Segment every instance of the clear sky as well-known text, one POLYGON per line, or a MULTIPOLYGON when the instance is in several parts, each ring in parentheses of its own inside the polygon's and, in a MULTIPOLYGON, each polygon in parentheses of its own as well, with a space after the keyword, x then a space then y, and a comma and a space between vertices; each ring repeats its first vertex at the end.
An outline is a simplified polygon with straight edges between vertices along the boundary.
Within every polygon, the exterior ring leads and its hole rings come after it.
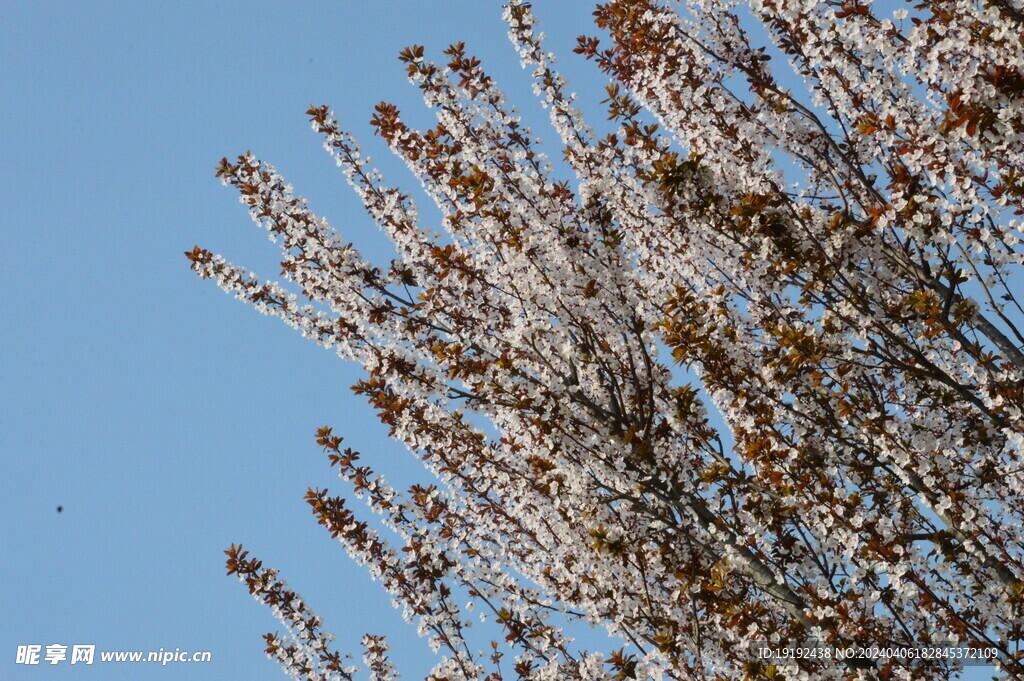
MULTIPOLYGON (((241 541, 298 589, 339 637, 339 648, 356 651, 361 633, 387 633, 404 678, 421 678, 435 660, 368 577, 316 523, 301 498, 307 486, 342 487, 312 439, 316 427, 330 425, 398 483, 416 479, 411 456, 386 438, 370 407, 348 392, 358 372, 279 323, 235 302, 190 272, 182 252, 198 244, 268 276, 278 273, 276 249, 256 229, 233 193, 213 178, 216 161, 250 150, 275 165, 341 233, 378 259, 388 256, 385 242, 362 211, 302 113, 310 104, 330 104, 392 180, 414 188, 413 180, 369 131, 373 104, 387 98, 421 126, 430 119, 395 56, 407 44, 424 43, 435 59, 449 43, 464 39, 544 138, 552 138, 505 34, 499 2, 178 2, 168 3, 3 2, 0 6, 0 178, 2 366, 0 424, 0 555, 7 570, 0 613, 0 679, 61 678, 89 680, 284 678, 263 655, 261 634, 276 627, 270 613, 223 573, 223 549, 241 541), (99 650, 209 650, 214 661, 206 664, 14 665, 18 644, 95 644, 99 650)), ((588 2, 539 0, 535 8, 567 75, 598 123, 604 79, 571 51, 575 35, 590 31, 588 2)))
MULTIPOLYGON (((508 40, 499 2, 456 2, 346 2, 0 3, 0 78, 2 281, 0 552, 7 571, 0 615, 0 680, 57 677, 90 680, 284 678, 263 655, 261 635, 277 623, 223 568, 223 549, 239 541, 281 572, 338 634, 340 648, 355 650, 363 632, 388 633, 405 678, 421 678, 434 662, 428 648, 390 607, 388 598, 318 525, 301 498, 308 486, 343 488, 313 440, 316 427, 329 424, 391 477, 405 481, 419 470, 410 454, 387 439, 371 408, 349 392, 358 372, 281 324, 233 300, 191 273, 182 252, 198 244, 270 277, 279 271, 277 251, 255 227, 234 193, 213 177, 217 160, 250 150, 271 162, 347 237, 380 259, 389 252, 303 114, 311 104, 330 104, 392 180, 415 189, 415 181, 370 132, 372 107, 383 98, 395 102, 420 126, 430 119, 417 90, 407 83, 396 54, 408 44, 425 44, 436 59, 450 42, 464 39, 542 130, 545 120, 508 40), (18 644, 94 644, 105 650, 209 649, 213 663, 182 666, 107 664, 28 667, 13 664, 18 644)), ((590 26, 586 3, 540 2, 537 8, 570 73, 588 74, 596 103, 604 80, 570 52, 574 38, 590 26)))

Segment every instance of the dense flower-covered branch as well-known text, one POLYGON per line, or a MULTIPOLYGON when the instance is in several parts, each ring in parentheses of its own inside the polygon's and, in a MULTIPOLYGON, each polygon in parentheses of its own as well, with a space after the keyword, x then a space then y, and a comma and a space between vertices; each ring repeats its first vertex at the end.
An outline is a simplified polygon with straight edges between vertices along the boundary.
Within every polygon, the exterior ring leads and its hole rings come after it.
MULTIPOLYGON (((947 678, 948 665, 933 659, 771 665, 751 653, 756 641, 862 644, 954 640, 997 648, 1003 674, 1024 679, 1024 340, 1019 289, 1024 261, 1024 43, 1019 2, 941 1, 901 8, 888 18, 863 1, 693 0, 682 6, 656 0, 614 0, 597 5, 596 22, 607 38, 580 36, 576 50, 611 77, 606 104, 617 131, 601 138, 584 122, 525 1, 504 8, 512 40, 561 141, 574 184, 560 179, 493 79, 461 43, 449 47, 440 66, 414 45, 399 57, 439 123, 415 131, 393 104, 378 104, 372 122, 377 133, 407 164, 444 217, 437 231, 423 225, 411 196, 386 184, 327 106, 306 112, 367 211, 395 245, 396 257, 385 269, 375 266, 333 232, 270 166, 247 153, 217 170, 283 251, 282 273, 307 301, 198 247, 187 254, 196 272, 366 369, 355 390, 438 479, 440 485, 395 491, 326 427, 316 435, 343 479, 400 541, 394 548, 327 490, 310 490, 306 498, 317 518, 384 586, 443 657, 431 679, 495 679, 510 673, 498 640, 488 654, 475 650, 466 611, 478 607, 503 633, 516 679, 947 678), (570 634, 576 621, 603 626, 626 646, 605 654, 577 650, 570 634), (805 96, 784 87, 780 56, 805 78, 805 96), (772 43, 753 43, 756 21, 772 43)), ((289 637, 268 636, 268 652, 298 678, 350 678, 311 614, 274 574, 232 546, 228 567, 279 614, 289 637)), ((364 659, 374 679, 395 677, 383 638, 367 636, 364 659)))

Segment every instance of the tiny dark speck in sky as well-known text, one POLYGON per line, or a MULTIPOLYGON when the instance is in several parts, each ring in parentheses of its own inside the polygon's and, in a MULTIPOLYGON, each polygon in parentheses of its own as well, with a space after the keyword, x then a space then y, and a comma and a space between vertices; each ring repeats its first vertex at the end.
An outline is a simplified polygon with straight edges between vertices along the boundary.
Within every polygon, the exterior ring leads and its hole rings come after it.
POLYGON ((57 506, 57 509, 56 509, 58 513, 62 513, 63 511, 63 506, 57 506))

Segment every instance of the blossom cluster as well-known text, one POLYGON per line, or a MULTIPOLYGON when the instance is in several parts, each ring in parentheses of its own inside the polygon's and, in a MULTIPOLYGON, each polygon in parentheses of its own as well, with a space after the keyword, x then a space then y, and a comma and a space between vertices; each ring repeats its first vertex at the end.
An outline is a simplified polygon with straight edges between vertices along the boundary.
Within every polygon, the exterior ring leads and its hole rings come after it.
MULTIPOLYGON (((957 640, 997 647, 1005 674, 1024 676, 1024 338, 1017 292, 1024 260, 1024 10, 1018 1, 934 0, 885 15, 865 0, 691 0, 681 6, 658 0, 607 0, 594 14, 606 38, 580 37, 576 51, 609 75, 607 107, 617 131, 599 138, 576 107, 528 3, 514 0, 504 8, 509 35, 562 144, 574 181, 560 180, 530 131, 464 44, 451 45, 439 66, 413 45, 400 58, 438 122, 428 131, 412 129, 393 104, 377 105, 375 131, 410 168, 443 217, 437 230, 423 225, 412 197, 385 182, 327 106, 309 109, 310 122, 397 254, 387 267, 376 267, 336 234, 270 165, 247 153, 217 169, 283 252, 282 274, 303 297, 198 247, 186 254, 199 274, 366 370, 354 389, 439 482, 396 491, 326 426, 316 436, 343 480, 399 539, 396 548, 327 490, 310 490, 306 498, 319 522, 368 568, 442 657, 431 679, 504 679, 502 645, 514 651, 511 673, 519 679, 946 679, 948 667, 926 660, 771 666, 752 657, 751 642, 819 641, 838 646, 957 640), (568 628, 554 622, 586 622, 622 639, 623 649, 603 653, 578 650, 568 628), (468 631, 473 608, 503 633, 487 653, 475 650, 468 631), (805 79, 806 93, 794 94, 772 70, 784 61, 805 79), (770 43, 753 42, 750 22, 759 21, 770 43)), ((271 572, 233 546, 228 564, 286 625, 287 638, 268 635, 268 652, 298 679, 350 678, 314 616, 271 572)), ((395 678, 383 638, 367 636, 364 660, 374 680, 395 678)))

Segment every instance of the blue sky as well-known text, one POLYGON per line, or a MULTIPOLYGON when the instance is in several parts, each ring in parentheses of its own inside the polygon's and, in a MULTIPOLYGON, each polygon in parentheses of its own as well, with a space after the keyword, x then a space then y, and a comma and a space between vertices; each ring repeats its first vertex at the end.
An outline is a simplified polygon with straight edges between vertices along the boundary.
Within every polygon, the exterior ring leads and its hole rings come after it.
MULTIPOLYGON (((212 176, 218 158, 251 151, 274 164, 343 235, 380 260, 389 252, 302 114, 310 104, 330 104, 392 180, 413 188, 413 180, 370 133, 371 108, 383 98, 396 103, 413 123, 428 123, 428 115, 395 57, 402 47, 421 42, 436 59, 449 43, 464 39, 544 138, 553 138, 508 41, 498 2, 347 2, 3 3, 0 25, 0 124, 3 130, 2 226, 2 343, 0 499, 6 578, 0 626, 0 678, 151 679, 284 678, 263 655, 260 636, 276 623, 223 569, 223 549, 238 541, 281 572, 338 634, 340 649, 354 649, 363 632, 387 633, 404 678, 421 678, 434 661, 426 646, 389 606, 388 598, 315 522, 301 498, 307 486, 341 487, 312 438, 316 427, 328 425, 402 484, 418 475, 410 455, 386 438, 371 409, 348 391, 358 372, 279 323, 231 300, 189 271, 181 252, 198 244, 268 276, 278 272, 276 249, 255 229, 235 195, 212 176), (12 664, 18 644, 95 644, 99 650, 209 649, 214 662, 184 666, 108 664, 25 667, 12 664)), ((576 34, 590 31, 588 3, 538 1, 536 11, 585 109, 596 112, 605 80, 571 51, 576 34)))
MULTIPOLYGON (((428 648, 390 607, 388 598, 317 524, 302 499, 307 486, 342 488, 313 439, 316 427, 330 425, 390 476, 405 481, 418 472, 411 455, 388 439, 369 406, 349 393, 357 371, 271 318, 262 317, 191 273, 182 252, 198 244, 270 276, 278 272, 276 249, 256 229, 234 193, 213 177, 217 160, 250 150, 276 165, 321 214, 370 255, 386 257, 386 245, 308 124, 304 111, 311 104, 330 104, 392 180, 417 186, 369 129, 374 104, 388 98, 421 125, 428 120, 417 90, 407 83, 397 53, 411 43, 424 43, 436 58, 449 43, 464 39, 541 129, 545 122, 506 35, 499 3, 461 2, 342 3, 338 2, 3 3, 0 25, 0 124, 3 130, 2 342, 0 395, 2 552, 8 569, 0 629, 0 678, 188 679, 285 678, 263 655, 261 635, 277 623, 223 569, 223 549, 238 541, 281 571, 337 633, 341 649, 354 649, 362 632, 388 633, 404 678, 421 678, 433 662, 428 648), (30 667, 13 665, 17 644, 95 644, 105 650, 211 650, 213 663, 182 666, 107 664, 30 667)), ((604 80, 570 52, 574 38, 590 25, 586 5, 537 3, 554 49, 565 56, 570 74, 588 74, 595 102, 604 80)))

